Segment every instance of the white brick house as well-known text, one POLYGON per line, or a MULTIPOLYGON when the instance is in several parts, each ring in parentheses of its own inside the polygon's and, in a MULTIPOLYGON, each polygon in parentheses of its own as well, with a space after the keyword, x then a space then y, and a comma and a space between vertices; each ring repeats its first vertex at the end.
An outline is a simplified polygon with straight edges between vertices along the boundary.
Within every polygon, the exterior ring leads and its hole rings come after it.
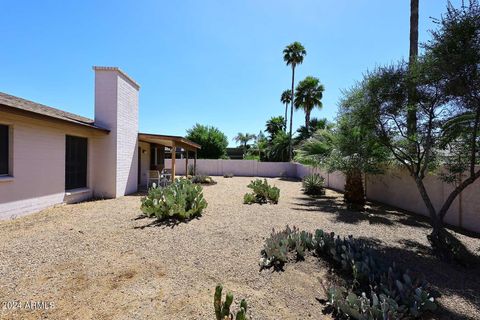
POLYGON ((82 201, 92 197, 113 198, 136 192, 139 187, 147 186, 149 169, 160 170, 164 168, 165 150, 170 149, 173 176, 175 176, 175 158, 178 153, 196 157, 196 151, 200 146, 182 137, 140 133, 138 129, 138 107, 139 85, 125 73, 116 67, 94 67, 95 75, 95 119, 93 120, 6 94, 0 92, 0 219, 5 219, 37 211, 56 204, 82 201))

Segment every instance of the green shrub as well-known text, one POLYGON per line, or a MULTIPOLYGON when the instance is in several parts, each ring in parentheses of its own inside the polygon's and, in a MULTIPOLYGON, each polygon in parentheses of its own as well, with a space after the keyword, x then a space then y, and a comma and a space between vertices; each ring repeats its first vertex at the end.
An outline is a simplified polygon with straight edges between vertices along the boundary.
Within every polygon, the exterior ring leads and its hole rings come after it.
POLYGON ((217 183, 212 179, 212 177, 205 175, 195 175, 190 179, 192 183, 197 184, 213 184, 217 183))
POLYGON ((141 211, 149 217, 155 217, 160 220, 170 218, 174 218, 182 220, 189 219, 201 215, 202 211, 207 207, 207 203, 203 196, 202 187, 194 184, 190 181, 185 179, 177 179, 171 184, 163 189, 155 186, 149 189, 147 196, 142 198, 141 211))
POLYGON ((325 194, 324 183, 325 179, 321 176, 320 175, 315 173, 316 174, 311 174, 304 177, 302 181, 303 192, 308 195, 323 195, 325 194))
POLYGON ((259 203, 261 204, 266 203, 270 203, 277 204, 279 199, 280 193, 280 189, 274 186, 269 185, 266 179, 262 181, 261 179, 257 179, 251 181, 247 187, 253 190, 253 193, 248 193, 244 195, 244 204, 259 203))
POLYGON ((236 315, 229 310, 233 301, 233 296, 231 292, 227 292, 224 303, 222 300, 222 292, 223 288, 220 284, 216 286, 214 296, 214 307, 216 318, 218 320, 228 320, 232 319, 239 320, 248 320, 247 313, 247 302, 243 299, 241 300, 240 305, 240 309, 236 313, 236 315))
POLYGON ((252 193, 246 193, 244 196, 244 204, 251 204, 256 202, 256 198, 254 194, 252 193))
POLYGON ((428 284, 420 277, 415 277, 407 270, 402 271, 397 268, 394 262, 387 262, 378 258, 367 242, 361 239, 355 239, 351 236, 345 238, 335 237, 334 233, 326 233, 318 228, 313 234, 293 228, 287 226, 284 231, 274 232, 266 239, 260 262, 262 267, 275 267, 282 266, 288 259, 288 255, 296 252, 298 258, 303 258, 306 250, 315 252, 317 256, 325 259, 350 279, 349 289, 342 287, 332 287, 327 290, 328 304, 333 307, 337 315, 363 320, 390 319, 408 319, 419 318, 425 313, 436 309, 436 304, 429 291, 428 284))

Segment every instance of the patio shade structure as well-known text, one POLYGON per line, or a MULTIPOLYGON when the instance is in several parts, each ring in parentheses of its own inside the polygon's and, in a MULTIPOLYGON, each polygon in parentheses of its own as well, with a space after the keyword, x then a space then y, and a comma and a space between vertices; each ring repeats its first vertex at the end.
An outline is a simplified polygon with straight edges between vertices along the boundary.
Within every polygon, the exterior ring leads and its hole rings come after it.
POLYGON ((176 171, 175 161, 178 148, 183 149, 186 159, 185 164, 185 172, 187 175, 188 171, 189 153, 192 152, 194 153, 194 173, 196 173, 196 169, 197 151, 202 148, 200 145, 183 137, 179 136, 162 135, 158 134, 142 133, 138 133, 138 140, 140 141, 163 146, 171 148, 171 161, 172 179, 175 177, 176 171))

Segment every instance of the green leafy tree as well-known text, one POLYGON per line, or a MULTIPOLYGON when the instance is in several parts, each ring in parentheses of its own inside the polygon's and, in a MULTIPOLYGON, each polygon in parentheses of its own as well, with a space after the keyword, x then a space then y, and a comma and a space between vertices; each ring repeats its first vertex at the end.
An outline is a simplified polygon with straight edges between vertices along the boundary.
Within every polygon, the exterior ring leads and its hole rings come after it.
POLYGON ((293 116, 294 100, 295 74, 295 70, 296 66, 303 63, 304 58, 306 55, 306 51, 303 45, 299 42, 294 42, 286 47, 283 51, 283 58, 287 66, 291 66, 292 70, 291 93, 291 106, 290 113, 289 136, 289 159, 292 159, 293 154, 292 149, 292 136, 293 116))
POLYGON ((304 80, 300 81, 296 88, 295 95, 295 99, 294 104, 296 109, 302 109, 305 114, 305 128, 309 131, 310 123, 310 115, 312 111, 315 107, 322 108, 322 104, 321 100, 323 96, 324 88, 319 79, 311 76, 307 76, 304 80))
POLYGON ((201 145, 201 149, 198 152, 198 157, 206 159, 218 159, 226 156, 226 149, 228 145, 228 140, 226 135, 217 128, 216 127, 197 124, 187 131, 187 135, 186 138, 201 145))
POLYGON ((253 134, 246 133, 244 134, 239 132, 234 138, 234 142, 235 141, 240 144, 243 151, 243 157, 245 158, 247 151, 248 147, 248 143, 252 140, 256 139, 256 136, 253 134))
POLYGON ((250 154, 257 159, 261 161, 265 161, 266 159, 266 154, 268 146, 268 140, 262 130, 257 135, 253 147, 249 150, 249 154, 250 154))
POLYGON ((289 89, 285 90, 284 90, 281 96, 281 97, 280 101, 284 104, 285 104, 284 126, 284 130, 286 131, 287 125, 287 121, 288 117, 287 114, 288 110, 288 106, 291 102, 292 96, 292 91, 289 89))
POLYGON ((428 211, 433 229, 429 239, 436 252, 441 256, 451 259, 458 259, 464 262, 466 251, 457 240, 444 229, 443 222, 448 210, 458 195, 480 177, 480 170, 475 166, 479 164, 480 136, 480 7, 477 1, 472 1, 458 9, 449 5, 446 14, 438 21, 439 29, 432 32, 432 40, 426 44, 425 54, 417 59, 415 65, 403 63, 396 66, 381 68, 368 76, 368 94, 371 114, 376 120, 377 132, 383 143, 390 149, 396 160, 405 167, 413 178, 428 211), (446 182, 452 184, 453 188, 440 208, 435 208, 424 182, 427 173, 435 169, 441 163, 443 171, 439 176, 446 182), (413 136, 409 134, 409 113, 412 102, 416 105, 416 132, 413 136))

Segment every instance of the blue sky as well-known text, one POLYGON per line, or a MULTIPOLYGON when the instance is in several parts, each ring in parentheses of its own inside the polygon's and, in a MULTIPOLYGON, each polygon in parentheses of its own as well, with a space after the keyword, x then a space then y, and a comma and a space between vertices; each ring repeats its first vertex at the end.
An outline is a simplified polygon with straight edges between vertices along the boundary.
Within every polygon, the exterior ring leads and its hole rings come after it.
MULTIPOLYGON (((323 100, 324 109, 313 111, 313 116, 334 119, 341 90, 350 87, 367 70, 408 56, 409 16, 409 0, 237 0, 168 1, 148 0, 126 1, 104 1, 84 0, 80 1, 46 0, 40 1, 0 0, 0 35, 3 43, 0 50, 0 91, 15 95, 89 117, 93 117, 94 83, 93 65, 118 66, 140 83, 140 131, 184 136, 187 129, 198 123, 216 126, 228 135, 231 146, 237 132, 258 133, 271 116, 283 114, 284 108, 279 100, 281 92, 290 87, 291 69, 282 61, 282 49, 290 42, 299 41, 307 48, 304 64, 298 67, 296 79, 300 80, 308 75, 319 77, 326 88, 323 100)), ((446 7, 447 0, 420 0, 420 42, 428 39, 428 30, 434 27, 429 17, 439 17, 446 7)), ((297 111, 294 115, 294 128, 304 122, 304 113, 297 111)))

